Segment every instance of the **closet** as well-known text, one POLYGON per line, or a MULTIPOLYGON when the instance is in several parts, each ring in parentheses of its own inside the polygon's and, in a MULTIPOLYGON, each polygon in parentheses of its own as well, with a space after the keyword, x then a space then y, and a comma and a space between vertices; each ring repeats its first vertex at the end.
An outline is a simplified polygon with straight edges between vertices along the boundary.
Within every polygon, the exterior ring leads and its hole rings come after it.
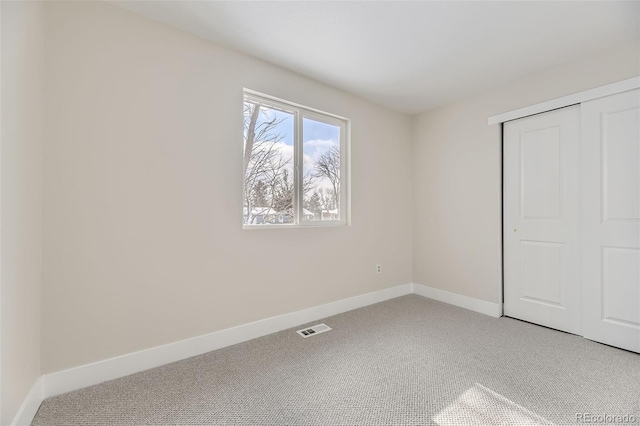
MULTIPOLYGON (((605 91, 593 90, 571 106, 572 97, 565 99, 566 106, 546 111, 529 110, 533 115, 524 116, 526 109, 516 113, 522 117, 508 120, 509 114, 503 115, 503 224, 504 315, 586 337, 592 340, 640 353, 640 89, 636 88, 613 93, 616 89, 627 88, 632 80, 605 91)), ((547 106, 563 105, 551 102, 547 106)))

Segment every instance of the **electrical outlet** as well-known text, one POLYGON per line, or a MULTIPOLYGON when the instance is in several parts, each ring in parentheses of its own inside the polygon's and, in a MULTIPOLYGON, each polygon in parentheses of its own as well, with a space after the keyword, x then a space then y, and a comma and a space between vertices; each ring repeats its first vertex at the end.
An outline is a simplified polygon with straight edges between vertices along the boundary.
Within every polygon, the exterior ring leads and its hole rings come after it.
POLYGON ((381 264, 377 264, 376 267, 376 274, 381 274, 382 272, 382 266, 381 264))

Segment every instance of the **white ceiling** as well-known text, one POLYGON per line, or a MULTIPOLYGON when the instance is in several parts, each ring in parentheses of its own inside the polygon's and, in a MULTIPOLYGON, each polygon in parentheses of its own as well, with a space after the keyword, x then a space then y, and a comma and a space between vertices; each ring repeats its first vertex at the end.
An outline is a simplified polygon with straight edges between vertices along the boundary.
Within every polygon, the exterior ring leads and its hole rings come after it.
POLYGON ((405 113, 416 113, 505 83, 640 36, 640 1, 581 2, 577 1, 502 2, 498 1, 288 1, 279 2, 263 1, 234 2, 225 1, 117 1, 119 6, 247 54, 281 66, 405 113))

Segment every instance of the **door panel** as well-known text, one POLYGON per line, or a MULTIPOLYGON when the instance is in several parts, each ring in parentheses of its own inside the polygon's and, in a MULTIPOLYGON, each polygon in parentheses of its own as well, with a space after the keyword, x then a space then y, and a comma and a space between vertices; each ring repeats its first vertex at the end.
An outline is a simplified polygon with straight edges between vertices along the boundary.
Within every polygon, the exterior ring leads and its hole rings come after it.
MULTIPOLYGON (((604 210, 603 220, 627 220, 636 221, 640 219, 639 198, 640 186, 638 176, 640 152, 639 141, 638 108, 632 108, 609 112, 601 111, 602 123, 602 162, 604 210)), ((592 107, 587 106, 587 112, 591 111, 592 107)), ((607 101, 601 99, 600 104, 607 101)))
POLYGON ((640 89, 586 102, 582 106, 583 157, 582 161, 583 185, 583 239, 584 337, 640 353, 640 110, 640 89))
POLYGON ((521 154, 520 158, 521 164, 521 218, 525 220, 530 219, 561 219, 561 207, 562 183, 560 165, 561 161, 560 130, 559 126, 548 128, 523 132, 521 136, 521 154))
POLYGON ((640 319, 638 315, 640 311, 640 293, 638 283, 640 279, 640 250, 636 249, 607 247, 602 247, 602 317, 603 321, 625 324, 636 328, 640 326, 640 319))
POLYGON ((521 299, 544 304, 549 304, 553 306, 559 307, 563 306, 561 298, 562 280, 561 266, 562 264, 562 254, 563 244, 550 242, 525 241, 521 241, 522 269, 522 290, 521 299))
POLYGON ((504 264, 505 270, 504 309, 506 315, 576 334, 581 334, 581 307, 579 209, 579 152, 580 108, 575 106, 504 123, 504 264))

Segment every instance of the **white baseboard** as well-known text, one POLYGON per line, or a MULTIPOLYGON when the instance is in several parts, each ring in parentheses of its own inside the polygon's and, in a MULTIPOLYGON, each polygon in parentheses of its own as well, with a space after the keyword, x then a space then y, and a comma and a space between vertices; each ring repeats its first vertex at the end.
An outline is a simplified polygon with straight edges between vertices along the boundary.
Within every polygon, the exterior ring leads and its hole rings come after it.
POLYGON ((369 305, 412 293, 412 283, 397 286, 282 315, 261 320, 212 333, 116 357, 54 373, 44 375, 44 397, 46 398, 153 368, 263 336, 320 319, 369 305))
POLYGON ((269 318, 196 337, 108 359, 45 375, 40 378, 40 402, 46 398, 118 378, 222 348, 355 309, 412 293, 499 318, 502 314, 501 304, 488 302, 418 284, 410 283, 389 288, 274 317, 269 318))
POLYGON ((502 317, 502 304, 489 302, 455 293, 414 283, 412 286, 412 292, 418 295, 460 307, 487 315, 494 317, 502 317))
POLYGON ((44 399, 44 383, 43 378, 41 375, 31 389, 13 420, 10 426, 26 426, 30 425, 44 399))

